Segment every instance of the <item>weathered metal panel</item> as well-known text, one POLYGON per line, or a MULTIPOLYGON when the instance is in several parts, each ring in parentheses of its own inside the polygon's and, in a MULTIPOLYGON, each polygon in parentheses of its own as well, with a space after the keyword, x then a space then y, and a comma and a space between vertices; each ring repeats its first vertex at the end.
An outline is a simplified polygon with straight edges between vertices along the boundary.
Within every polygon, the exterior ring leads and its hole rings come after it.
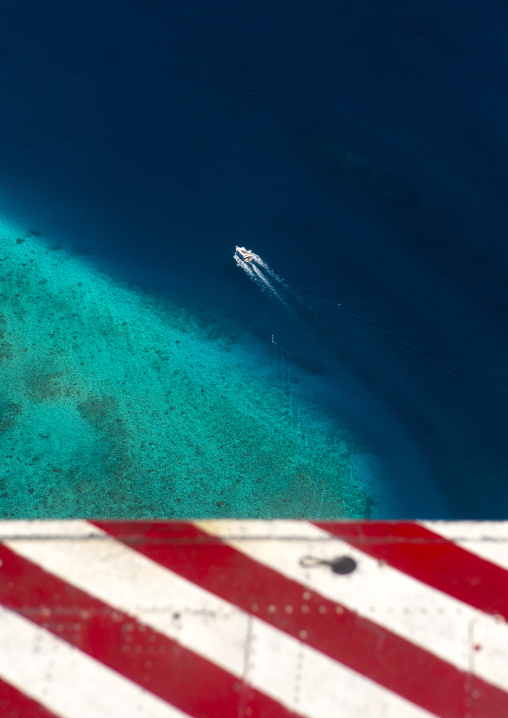
POLYGON ((339 716, 415 718, 432 715, 448 718, 497 718, 508 714, 508 524, 387 522, 227 521, 162 522, 0 521, 0 716, 11 718, 49 717, 92 718, 119 716, 230 718, 301 716, 320 718, 339 716))

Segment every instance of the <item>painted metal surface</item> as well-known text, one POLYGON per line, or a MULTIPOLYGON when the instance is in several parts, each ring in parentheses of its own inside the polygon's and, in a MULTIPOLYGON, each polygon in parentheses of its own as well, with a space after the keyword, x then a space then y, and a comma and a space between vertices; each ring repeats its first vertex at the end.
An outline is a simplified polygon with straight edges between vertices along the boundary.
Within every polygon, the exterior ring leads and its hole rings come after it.
POLYGON ((195 717, 206 718, 270 718, 297 717, 492 718, 508 716, 508 524, 504 523, 317 522, 295 521, 95 522, 10 522, 0 522, 0 716, 4 718, 195 717))

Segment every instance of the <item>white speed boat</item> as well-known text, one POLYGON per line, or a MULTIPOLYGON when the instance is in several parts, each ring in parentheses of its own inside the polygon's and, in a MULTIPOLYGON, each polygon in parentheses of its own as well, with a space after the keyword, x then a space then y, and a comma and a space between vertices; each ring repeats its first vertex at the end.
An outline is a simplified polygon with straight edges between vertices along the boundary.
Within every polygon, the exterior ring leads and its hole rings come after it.
POLYGON ((251 262, 254 258, 251 251, 247 250, 243 247, 236 246, 236 255, 241 259, 246 262, 251 262))

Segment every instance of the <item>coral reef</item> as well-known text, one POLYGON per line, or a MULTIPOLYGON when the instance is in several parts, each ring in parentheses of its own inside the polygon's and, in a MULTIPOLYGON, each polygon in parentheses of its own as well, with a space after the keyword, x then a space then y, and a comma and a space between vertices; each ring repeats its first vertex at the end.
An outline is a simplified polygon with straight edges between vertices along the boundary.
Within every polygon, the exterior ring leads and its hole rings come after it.
POLYGON ((273 368, 207 318, 194 316, 180 306, 166 305, 107 276, 37 237, 37 231, 21 232, 4 222, 0 224, 0 511, 1 517, 220 517, 368 516, 374 500, 355 471, 355 444, 316 406, 295 391, 291 403, 273 368))

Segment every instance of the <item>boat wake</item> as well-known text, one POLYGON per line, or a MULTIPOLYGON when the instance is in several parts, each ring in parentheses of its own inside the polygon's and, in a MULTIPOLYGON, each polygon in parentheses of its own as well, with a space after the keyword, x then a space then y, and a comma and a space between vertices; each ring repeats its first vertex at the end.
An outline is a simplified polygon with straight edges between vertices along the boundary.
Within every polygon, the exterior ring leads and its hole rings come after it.
POLYGON ((279 277, 259 255, 252 253, 253 262, 271 278, 275 282, 282 285, 287 289, 289 288, 285 281, 279 277))
POLYGON ((288 294, 294 294, 283 279, 278 276, 261 257, 253 252, 248 253, 249 258, 247 262, 242 258, 242 254, 236 252, 234 258, 237 266, 244 270, 251 280, 255 282, 262 291, 280 304, 285 311, 290 314, 293 319, 300 322, 300 318, 288 301, 288 294))

